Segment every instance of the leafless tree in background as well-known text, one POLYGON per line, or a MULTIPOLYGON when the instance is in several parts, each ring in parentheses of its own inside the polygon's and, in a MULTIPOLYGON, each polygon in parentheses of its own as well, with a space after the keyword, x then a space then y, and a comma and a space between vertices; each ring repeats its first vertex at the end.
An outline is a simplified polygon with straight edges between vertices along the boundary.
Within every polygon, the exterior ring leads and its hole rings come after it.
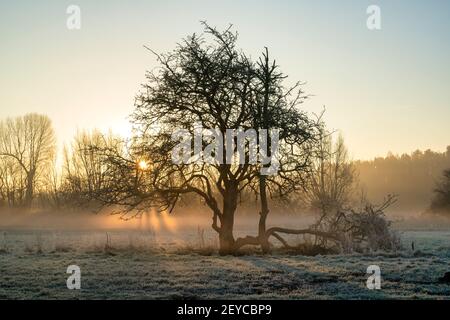
POLYGON ((56 189, 58 196, 58 202, 64 203, 66 207, 95 207, 95 196, 99 190, 105 189, 105 173, 108 169, 108 163, 104 161, 103 154, 98 150, 114 150, 120 153, 123 142, 120 138, 115 136, 111 133, 105 135, 95 129, 94 131, 90 132, 83 131, 78 133, 74 138, 69 148, 65 147, 63 151, 63 165, 60 180, 60 187, 56 189))
POLYGON ((307 206, 319 215, 315 228, 321 230, 325 224, 327 225, 336 213, 350 207, 351 203, 355 196, 357 183, 357 174, 354 166, 348 157, 348 153, 344 143, 343 137, 340 134, 334 143, 331 133, 322 132, 320 136, 320 141, 314 155, 307 187, 305 189, 303 196, 307 206))
POLYGON ((0 195, 2 203, 0 204, 10 207, 15 207, 22 203, 24 197, 25 183, 25 176, 22 169, 14 159, 9 157, 0 157, 0 195))
POLYGON ((2 165, 2 180, 6 182, 7 193, 14 193, 13 202, 19 201, 18 205, 23 205, 30 208, 36 190, 42 177, 51 166, 55 155, 55 137, 51 122, 47 116, 35 114, 27 114, 25 116, 7 119, 0 122, 0 157, 2 162, 5 166, 2 165))

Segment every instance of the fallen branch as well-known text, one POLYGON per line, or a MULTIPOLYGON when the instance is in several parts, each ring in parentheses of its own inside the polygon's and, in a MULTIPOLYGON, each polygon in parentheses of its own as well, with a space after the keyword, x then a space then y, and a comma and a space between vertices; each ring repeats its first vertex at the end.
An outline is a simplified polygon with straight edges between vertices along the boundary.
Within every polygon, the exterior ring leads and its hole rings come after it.
POLYGON ((234 244, 234 250, 237 250, 246 245, 260 245, 261 243, 260 238, 258 237, 251 236, 247 236, 244 238, 237 238, 234 244))
POLYGON ((272 227, 267 230, 265 235, 267 239, 271 236, 274 236, 276 238, 286 246, 286 242, 284 239, 280 240, 281 237, 277 234, 280 233, 298 235, 304 234, 308 234, 317 236, 334 241, 340 243, 342 242, 342 239, 338 236, 332 233, 308 229, 292 229, 277 227, 272 227))
POLYGON ((287 241, 278 234, 274 232, 272 234, 273 238, 274 237, 283 244, 286 248, 291 249, 289 248, 294 248, 288 244, 287 241))
POLYGON ((318 236, 327 239, 331 240, 338 243, 342 243, 342 239, 335 234, 319 231, 308 229, 292 229, 277 227, 273 227, 268 229, 262 237, 247 236, 236 239, 234 246, 234 250, 237 250, 244 246, 249 245, 253 245, 257 246, 262 244, 264 241, 268 241, 268 239, 272 236, 282 243, 284 247, 289 248, 293 248, 279 233, 299 235, 302 234, 308 234, 318 236))

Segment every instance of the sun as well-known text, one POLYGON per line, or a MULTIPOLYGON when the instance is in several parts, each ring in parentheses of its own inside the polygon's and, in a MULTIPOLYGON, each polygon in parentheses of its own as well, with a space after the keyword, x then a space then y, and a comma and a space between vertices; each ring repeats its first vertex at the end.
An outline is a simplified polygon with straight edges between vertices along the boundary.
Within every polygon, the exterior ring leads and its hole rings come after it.
POLYGON ((147 170, 148 168, 148 164, 145 160, 141 160, 138 162, 138 166, 140 170, 147 170))

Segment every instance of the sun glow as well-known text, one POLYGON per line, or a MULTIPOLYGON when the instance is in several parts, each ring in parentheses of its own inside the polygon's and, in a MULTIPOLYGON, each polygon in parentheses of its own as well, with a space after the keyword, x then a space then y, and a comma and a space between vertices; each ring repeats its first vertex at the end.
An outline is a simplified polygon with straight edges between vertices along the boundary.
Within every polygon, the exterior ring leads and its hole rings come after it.
POLYGON ((140 160, 138 163, 138 168, 141 170, 147 170, 148 168, 148 163, 144 160, 140 160))

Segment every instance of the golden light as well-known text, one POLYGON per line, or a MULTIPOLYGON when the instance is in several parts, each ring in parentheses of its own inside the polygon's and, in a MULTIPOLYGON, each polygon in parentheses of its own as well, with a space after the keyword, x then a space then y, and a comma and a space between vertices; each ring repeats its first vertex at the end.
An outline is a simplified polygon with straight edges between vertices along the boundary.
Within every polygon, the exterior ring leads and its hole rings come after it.
POLYGON ((148 168, 148 163, 144 160, 140 160, 138 164, 138 168, 141 170, 147 170, 148 168))

